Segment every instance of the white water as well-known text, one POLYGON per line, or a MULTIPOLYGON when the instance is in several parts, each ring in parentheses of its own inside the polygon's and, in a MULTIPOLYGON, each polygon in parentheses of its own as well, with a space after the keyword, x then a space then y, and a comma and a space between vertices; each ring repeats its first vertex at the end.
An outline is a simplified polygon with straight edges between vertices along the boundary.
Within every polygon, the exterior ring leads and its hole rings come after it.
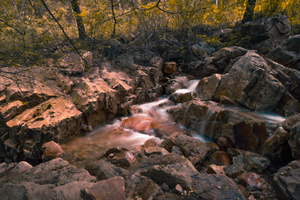
MULTIPOLYGON (((134 114, 131 116, 122 118, 121 120, 116 120, 111 124, 102 125, 98 127, 87 136, 75 139, 68 144, 62 146, 67 156, 66 159, 70 162, 80 167, 83 167, 87 160, 93 160, 98 158, 106 151, 110 148, 118 146, 130 149, 138 149, 149 139, 154 139, 158 142, 161 142, 160 138, 153 136, 157 133, 153 130, 157 128, 163 131, 172 132, 187 129, 181 125, 174 125, 170 120, 167 111, 170 108, 177 105, 171 105, 169 100, 166 98, 162 98, 154 102, 137 105, 142 111, 142 113, 134 114)), ((197 119, 197 124, 200 121, 201 126, 193 130, 197 132, 193 137, 203 141, 208 141, 204 136, 212 136, 213 131, 217 116, 213 110, 208 109, 205 115, 200 119, 197 119), (206 133, 207 129, 210 133, 206 133)), ((251 112, 242 108, 231 108, 231 109, 246 113, 258 118, 267 120, 272 123, 277 123, 282 121, 286 118, 272 113, 263 113, 251 112)), ((177 93, 188 93, 195 92, 197 86, 200 80, 192 80, 189 87, 185 89, 180 89, 175 92, 177 93)), ((216 103, 212 102, 211 105, 218 107, 216 103)), ((183 115, 188 116, 188 112, 183 115)))
POLYGON ((180 89, 175 91, 175 93, 184 93, 195 92, 196 90, 196 88, 200 80, 191 80, 188 88, 184 89, 180 89))

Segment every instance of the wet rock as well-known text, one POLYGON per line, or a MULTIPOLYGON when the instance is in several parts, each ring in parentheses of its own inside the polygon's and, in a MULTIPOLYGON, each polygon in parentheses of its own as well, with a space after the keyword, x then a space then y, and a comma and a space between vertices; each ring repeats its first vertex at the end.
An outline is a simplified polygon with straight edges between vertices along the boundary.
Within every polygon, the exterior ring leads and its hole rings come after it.
POLYGON ((234 178, 240 175, 245 172, 250 172, 261 173, 270 165, 270 161, 266 158, 263 157, 258 154, 248 151, 239 150, 237 151, 233 149, 229 149, 228 153, 232 155, 240 154, 235 157, 232 158, 233 162, 233 164, 225 167, 224 170, 229 177, 234 178))
POLYGON ((291 134, 290 137, 289 142, 288 142, 290 146, 292 151, 292 155, 294 159, 300 159, 300 122, 297 122, 292 128, 290 134, 291 134))
POLYGON ((210 165, 206 171, 208 174, 214 174, 225 175, 225 172, 223 168, 226 166, 218 166, 214 164, 213 164, 211 165, 210 165))
POLYGON ((277 173, 274 175, 273 180, 274 188, 276 192, 276 197, 281 200, 288 199, 293 199, 295 200, 300 198, 300 162, 298 159, 297 161, 293 161, 286 166, 279 169, 277 173))
POLYGON ((129 173, 127 170, 120 167, 118 167, 113 164, 102 159, 88 164, 85 168, 88 170, 91 175, 95 176, 98 180, 102 180, 112 178, 117 176, 121 176, 123 177, 129 174, 129 173))
POLYGON ((213 97, 219 85, 221 79, 221 75, 219 74, 214 74, 214 75, 207 77, 203 78, 199 83, 196 88, 196 92, 199 97, 204 100, 208 100, 213 99, 213 97))
POLYGON ((121 177, 114 177, 94 184, 82 190, 82 194, 84 199, 90 200, 99 199, 104 199, 111 200, 116 199, 125 200, 125 182, 123 178, 121 177))
POLYGON ((223 166, 230 165, 230 159, 226 152, 222 151, 214 151, 216 152, 212 153, 204 163, 205 165, 209 165, 214 164, 218 166, 223 166))
POLYGON ((150 138, 152 139, 149 139, 144 143, 143 148, 154 147, 158 144, 157 143, 155 138, 150 138))
POLYGON ((110 162, 115 165, 123 168, 127 168, 131 166, 136 160, 135 155, 130 151, 124 148, 111 148, 101 157, 104 158, 105 158, 110 162))
POLYGON ((182 105, 176 106, 168 110, 168 111, 176 122, 188 127, 200 133, 208 136, 217 139, 221 137, 227 138, 234 147, 243 148, 243 149, 260 153, 262 151, 263 145, 267 138, 269 137, 268 128, 265 121, 259 120, 259 116, 251 116, 245 113, 237 111, 237 110, 219 106, 215 103, 211 102, 203 101, 199 99, 194 99, 194 100, 187 102, 182 105))
POLYGON ((222 95, 221 97, 220 95, 220 104, 234 106, 238 106, 238 103, 237 103, 233 100, 226 96, 222 95))
POLYGON ((59 145, 60 144, 55 143, 54 141, 50 141, 50 142, 45 143, 42 145, 43 153, 42 159, 45 161, 46 161, 56 158, 62 157, 63 153, 63 151, 59 145))
POLYGON ((130 105, 130 112, 132 115, 135 114, 142 113, 143 111, 141 107, 140 109, 140 107, 136 105, 132 105, 131 107, 130 105))
POLYGON ((196 98, 197 94, 196 96, 196 93, 192 92, 184 93, 178 93, 176 92, 174 93, 169 96, 169 100, 170 100, 175 103, 183 103, 191 100, 195 98, 196 98))
POLYGON ((120 125, 120 128, 126 128, 150 135, 154 135, 157 137, 163 138, 168 136, 173 133, 181 130, 175 125, 156 115, 155 112, 151 112, 152 116, 138 115, 133 116, 123 120, 120 125))
POLYGON ((287 118, 278 125, 282 126, 287 132, 290 132, 292 128, 296 123, 300 121, 300 114, 296 114, 294 115, 293 115, 287 118))
POLYGON ((285 66, 288 67, 295 69, 300 70, 300 49, 298 43, 299 45, 300 39, 300 35, 295 35, 286 40, 286 41, 276 48, 270 51, 266 56, 268 58, 285 66))
POLYGON ((194 165, 198 162, 202 160, 211 150, 209 146, 204 142, 192 137, 186 135, 180 132, 178 132, 173 134, 167 138, 162 142, 161 146, 166 149, 170 152, 172 151, 173 146, 179 147, 180 149, 183 153, 194 165))
POLYGON ((281 127, 279 127, 276 131, 271 137, 267 139, 264 145, 264 149, 263 151, 266 156, 275 163, 277 163, 291 161, 291 159, 292 159, 290 146, 288 145, 288 141, 290 138, 290 134, 287 132, 281 127))
POLYGON ((147 199, 152 199, 159 195, 163 194, 163 192, 161 188, 153 181, 149 178, 138 174, 132 174, 126 181, 126 197, 131 198, 138 199, 136 198, 147 199))
POLYGON ((269 184, 262 178, 257 174, 252 172, 246 172, 241 175, 240 182, 243 186, 245 186, 249 194, 257 199, 274 199, 275 197, 274 191, 270 184, 269 184))
POLYGON ((225 150, 225 152, 228 148, 232 148, 233 147, 231 143, 227 138, 223 137, 219 137, 217 141, 218 146, 223 150, 225 150))
POLYGON ((144 152, 146 156, 157 155, 164 155, 169 153, 166 149, 156 146, 157 147, 152 147, 144 148, 144 152))
POLYGON ((189 79, 187 77, 183 76, 176 76, 175 79, 170 79, 164 84, 163 85, 164 89, 166 94, 171 94, 175 92, 175 91, 179 89, 186 88, 190 85, 188 85, 189 83, 189 79))
POLYGON ((169 75, 175 73, 176 71, 176 62, 165 62, 163 65, 163 72, 165 75, 169 75))

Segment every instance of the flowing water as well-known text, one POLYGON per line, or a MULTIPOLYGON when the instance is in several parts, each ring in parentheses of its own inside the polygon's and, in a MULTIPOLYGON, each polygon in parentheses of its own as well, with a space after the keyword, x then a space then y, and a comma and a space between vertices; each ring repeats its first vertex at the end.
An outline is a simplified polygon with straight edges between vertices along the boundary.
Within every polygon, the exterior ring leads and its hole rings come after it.
MULTIPOLYGON (((174 132, 187 130, 185 127, 178 125, 171 121, 166 110, 173 106, 167 98, 161 98, 156 101, 135 106, 138 108, 138 113, 114 121, 113 123, 97 127, 94 131, 85 136, 79 137, 67 143, 62 145, 62 147, 65 153, 64 159, 68 160, 72 164, 78 167, 84 167, 86 163, 99 159, 108 149, 116 146, 123 147, 128 149, 137 150, 141 149, 141 146, 149 139, 155 139, 158 143, 162 140, 160 138, 167 136, 174 132)), ((213 132, 213 125, 216 120, 217 115, 215 115, 215 111, 211 109, 207 109, 207 111, 201 119, 201 126, 195 130, 198 133, 193 136, 205 141, 203 135, 209 135, 212 133, 204 133, 208 126, 210 126, 210 132, 213 132)), ((283 121, 283 117, 270 113, 258 113, 250 112, 253 116, 270 121, 272 123, 277 123, 283 121)), ((187 93, 194 92, 199 80, 191 80, 189 88, 177 90, 176 93, 187 93)), ((249 113, 249 111, 241 108, 229 108, 233 109, 249 113)), ((214 103, 210 103, 216 108, 219 106, 214 103)))

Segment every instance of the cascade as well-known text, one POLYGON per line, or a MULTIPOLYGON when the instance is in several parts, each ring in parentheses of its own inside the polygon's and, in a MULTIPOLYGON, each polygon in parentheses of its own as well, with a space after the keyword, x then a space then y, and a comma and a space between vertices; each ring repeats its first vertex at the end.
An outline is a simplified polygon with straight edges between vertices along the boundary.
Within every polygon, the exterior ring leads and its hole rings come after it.
MULTIPOLYGON (((64 159, 68 160, 70 163, 79 167, 83 167, 87 162, 99 159, 109 148, 116 147, 123 147, 128 149, 137 150, 141 149, 141 145, 145 143, 148 139, 153 139, 159 143, 161 139, 175 132, 181 131, 185 131, 186 127, 175 123, 170 120, 167 110, 175 106, 168 98, 159 98, 157 101, 146 103, 139 105, 135 105, 136 109, 131 116, 124 117, 115 121, 110 124, 102 125, 97 128, 86 136, 79 137, 62 146, 65 153, 64 159)), ((255 117, 269 121, 271 123, 277 123, 283 121, 285 118, 272 113, 266 113, 250 112, 250 111, 240 107, 225 107, 213 102, 202 102, 209 106, 204 113, 191 124, 186 124, 186 118, 189 118, 190 107, 186 107, 183 119, 184 124, 189 126, 196 134, 192 136, 200 139, 200 140, 208 142, 207 137, 212 137, 219 111, 225 109, 232 109, 237 111, 244 112, 255 117)), ((184 89, 179 89, 174 93, 194 93, 199 82, 199 80, 192 80, 188 88, 184 89)))

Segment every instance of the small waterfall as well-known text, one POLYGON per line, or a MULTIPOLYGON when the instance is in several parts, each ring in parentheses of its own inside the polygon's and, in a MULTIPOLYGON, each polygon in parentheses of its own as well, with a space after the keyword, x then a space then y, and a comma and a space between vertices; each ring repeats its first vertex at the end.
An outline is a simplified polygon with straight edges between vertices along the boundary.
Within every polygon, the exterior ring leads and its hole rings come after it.
MULTIPOLYGON (((106 151, 110 148, 118 146, 130 149, 140 149, 142 144, 149 139, 153 139, 160 143, 161 137, 165 137, 173 133, 186 130, 184 126, 175 124, 169 118, 168 109, 178 105, 174 105, 174 103, 166 98, 161 98, 156 101, 139 105, 133 105, 137 108, 134 109, 136 113, 118 120, 115 120, 112 124, 102 125, 97 128, 87 136, 79 137, 62 146, 65 152, 65 159, 69 161, 72 164, 82 167, 88 162, 99 158, 106 151)), ((184 115, 179 117, 184 125, 192 128, 197 134, 193 136, 203 141, 210 141, 209 137, 214 136, 214 130, 217 123, 217 117, 220 109, 232 109, 237 111, 244 112, 257 118, 267 120, 274 124, 282 121, 286 118, 270 113, 260 113, 247 111, 242 108, 225 108, 214 102, 202 101, 203 107, 198 111, 193 110, 192 104, 188 103, 184 110, 184 115), (190 119, 191 115, 196 112, 202 112, 200 113, 196 113, 197 118, 190 119)), ((184 89, 179 89, 174 93, 193 93, 200 80, 192 80, 188 88, 184 89)))
POLYGON ((189 84, 189 87, 185 89, 179 89, 174 92, 176 93, 186 93, 195 92, 196 90, 196 88, 200 80, 196 79, 198 80, 191 80, 189 84))
POLYGON ((215 111, 214 111, 209 108, 208 108, 204 116, 203 116, 201 124, 199 129, 199 133, 203 135, 207 135, 207 136, 211 137, 213 136, 214 124, 216 123, 217 115, 216 113, 215 115, 215 111), (208 133, 207 131, 207 126, 210 125, 210 129, 208 133))

